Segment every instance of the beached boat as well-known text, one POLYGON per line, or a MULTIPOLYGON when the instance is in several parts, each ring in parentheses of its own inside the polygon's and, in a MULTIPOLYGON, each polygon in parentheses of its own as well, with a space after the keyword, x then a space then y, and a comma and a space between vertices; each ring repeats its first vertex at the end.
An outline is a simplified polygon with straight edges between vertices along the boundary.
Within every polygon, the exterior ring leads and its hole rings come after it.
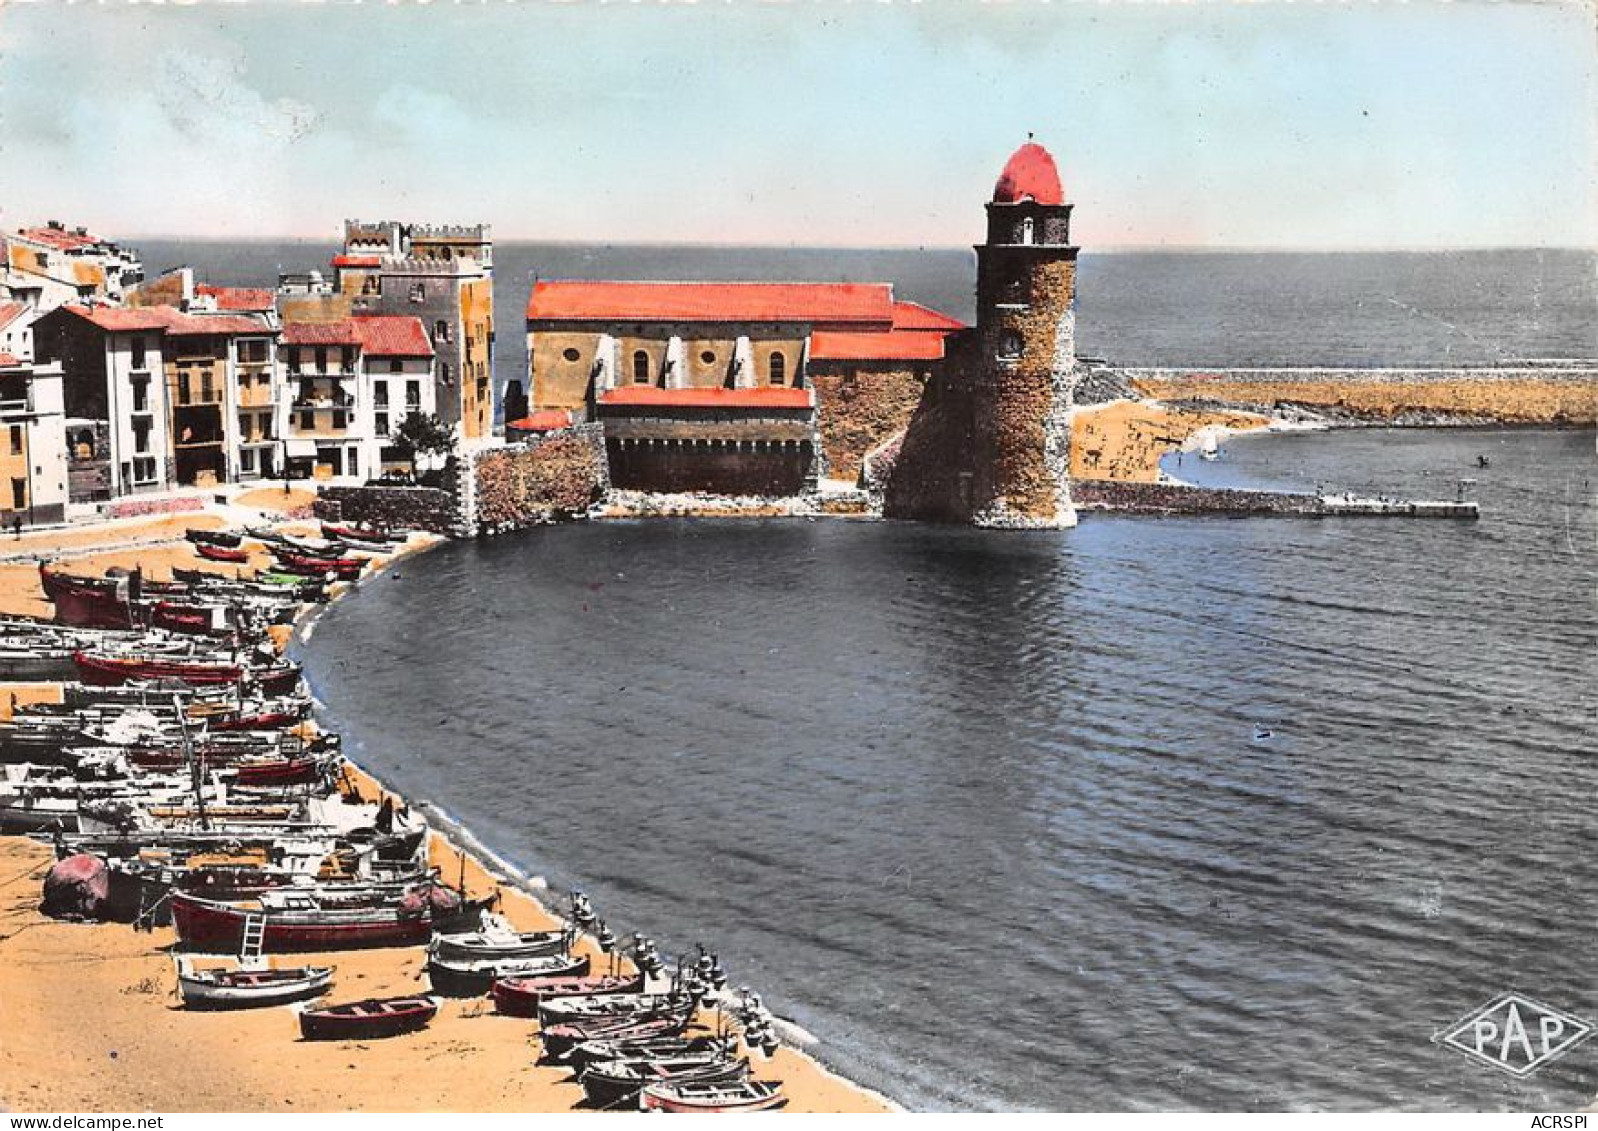
POLYGON ((39 567, 41 586, 47 598, 55 605, 56 620, 65 625, 107 628, 128 628, 134 625, 132 602, 137 593, 140 579, 136 573, 114 578, 88 578, 58 572, 41 563, 39 567))
POLYGON ((774 1110, 787 1104, 779 1081, 752 1080, 746 1079, 731 1081, 675 1081, 650 1083, 644 1087, 640 1095, 640 1106, 643 1111, 688 1113, 730 1113, 774 1110))
POLYGON ((196 970, 187 956, 177 958, 178 989, 185 1006, 191 1009, 227 1009, 275 1006, 321 996, 329 989, 334 971, 332 967, 299 967, 272 969, 218 969, 196 970))
POLYGON ((362 543, 375 546, 384 546, 404 542, 408 536, 407 532, 391 530, 374 526, 358 524, 342 524, 323 521, 320 525, 323 536, 331 540, 362 543))
POLYGON ((437 992, 451 996, 481 996, 488 993, 497 979, 518 977, 579 978, 588 972, 590 961, 586 955, 577 956, 562 953, 532 957, 442 960, 431 954, 427 968, 432 987, 437 992))
POLYGON ((307 1040, 343 1040, 385 1038, 419 1030, 426 1027, 437 1013, 439 1003, 424 994, 390 998, 376 998, 303 1011, 300 1015, 301 1034, 307 1040))
POLYGON ((505 920, 497 916, 490 916, 482 929, 478 931, 435 935, 430 950, 440 959, 448 961, 466 960, 530 958, 566 952, 576 939, 570 930, 532 932, 515 932, 505 920))
POLYGON ((262 952, 324 951, 376 947, 422 945, 432 936, 433 915, 424 889, 418 888, 400 898, 373 905, 353 907, 328 907, 312 892, 288 892, 275 906, 262 901, 258 906, 211 900, 174 890, 171 899, 171 912, 179 941, 186 949, 216 953, 238 953, 244 937, 246 924, 253 918, 261 924, 262 952))
POLYGON ((266 761, 242 762, 235 768, 234 785, 241 787, 264 788, 314 784, 324 779, 331 771, 331 764, 315 757, 303 757, 266 761))
POLYGON ((185 539, 197 545, 209 545, 230 548, 236 548, 241 545, 242 535, 235 531, 188 528, 185 533, 185 539))
POLYGON ((233 610, 226 605, 168 601, 162 599, 149 608, 148 622, 152 627, 180 633, 198 635, 225 636, 232 634, 236 628, 233 610))
POLYGON ((641 1091, 650 1084, 693 1082, 725 1082, 746 1079, 751 1071, 747 1060, 729 1058, 720 1053, 713 1053, 659 1060, 597 1062, 590 1065, 580 1074, 579 1081, 590 1104, 603 1110, 613 1110, 638 1107, 641 1091))
POLYGON ((520 1017, 536 1017, 539 1000, 546 997, 589 996, 616 993, 634 994, 642 991, 645 982, 642 974, 628 975, 594 975, 578 978, 507 976, 495 980, 490 991, 498 1013, 520 1017))
POLYGON ((212 561, 237 564, 246 564, 249 560, 249 552, 241 548, 233 548, 201 542, 195 545, 195 551, 201 558, 212 561))
POLYGON ((642 1040, 600 1040, 583 1042, 569 1049, 562 1060, 579 1073, 593 1063, 606 1061, 657 1060, 717 1053, 730 1056, 736 1049, 736 1043, 733 1039, 710 1036, 689 1037, 674 1036, 642 1040))
POLYGON ((681 1035, 689 1025, 689 1016, 686 1012, 678 1015, 640 1020, 631 1017, 598 1019, 541 1026, 539 1035, 545 1057, 552 1060, 561 1060, 579 1043, 596 1040, 614 1040, 621 1041, 648 1040, 681 1035))
POLYGON ((602 994, 542 999, 537 1007, 542 1026, 551 1026, 565 1023, 614 1019, 648 1020, 663 1017, 688 1016, 693 1010, 693 1001, 685 995, 640 993, 636 994, 602 994))
POLYGON ((368 559, 339 557, 318 557, 284 548, 272 547, 272 552, 278 560, 280 569, 286 572, 316 577, 331 575, 340 580, 357 580, 368 563, 368 559))
POLYGON ((160 657, 144 653, 116 653, 99 650, 79 650, 72 655, 82 682, 93 685, 113 686, 136 680, 172 679, 193 685, 209 685, 239 683, 245 670, 237 663, 199 658, 160 657))

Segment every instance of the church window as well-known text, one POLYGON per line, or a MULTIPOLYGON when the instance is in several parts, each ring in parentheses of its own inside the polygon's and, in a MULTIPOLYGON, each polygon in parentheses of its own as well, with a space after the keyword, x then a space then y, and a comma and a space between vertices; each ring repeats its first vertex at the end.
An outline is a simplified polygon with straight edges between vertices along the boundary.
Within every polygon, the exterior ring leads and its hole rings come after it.
POLYGON ((770 385, 784 385, 786 380, 786 358, 781 352, 774 352, 769 356, 768 367, 768 376, 770 385))
POLYGON ((710 350, 703 350, 700 355, 701 362, 707 365, 712 364, 716 361, 716 356, 714 352, 710 350))
POLYGON ((568 347, 563 351, 562 356, 566 362, 575 362, 579 360, 580 354, 576 348, 568 347))
POLYGON ((649 359, 647 353, 643 350, 636 350, 633 355, 633 378, 635 384, 647 384, 650 380, 649 359))
POLYGON ((1034 221, 1032 217, 1025 217, 1022 222, 1020 232, 1020 243, 1026 245, 1034 244, 1034 221))
POLYGON ((1013 332, 1007 332, 1001 339, 999 350, 999 358, 1005 360, 1017 360, 1021 356, 1022 346, 1020 336, 1013 332))

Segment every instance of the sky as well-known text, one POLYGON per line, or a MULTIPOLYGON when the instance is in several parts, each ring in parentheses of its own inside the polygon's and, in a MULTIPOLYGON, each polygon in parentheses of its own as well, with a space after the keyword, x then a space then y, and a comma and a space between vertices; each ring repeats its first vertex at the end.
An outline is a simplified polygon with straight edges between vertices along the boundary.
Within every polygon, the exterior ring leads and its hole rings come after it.
POLYGON ((1056 155, 1074 212, 1073 235, 1082 246, 1377 248, 1598 245, 1598 37, 1592 0, 1496 3, 1068 3, 595 2, 118 4, 0 3, 0 222, 9 228, 55 218, 112 236, 332 237, 345 217, 492 223, 495 238, 842 246, 963 246, 981 238, 983 204, 1007 155, 1031 133, 1056 155))

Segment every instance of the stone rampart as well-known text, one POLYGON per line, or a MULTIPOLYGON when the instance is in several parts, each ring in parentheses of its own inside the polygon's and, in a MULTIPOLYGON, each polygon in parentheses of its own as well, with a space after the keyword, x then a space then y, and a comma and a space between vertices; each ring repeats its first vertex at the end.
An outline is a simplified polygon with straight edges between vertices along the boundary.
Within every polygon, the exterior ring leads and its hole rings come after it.
POLYGON ((580 517, 604 497, 610 486, 603 429, 599 424, 586 424, 534 437, 517 444, 482 451, 472 455, 473 511, 472 522, 476 533, 490 534, 580 517))

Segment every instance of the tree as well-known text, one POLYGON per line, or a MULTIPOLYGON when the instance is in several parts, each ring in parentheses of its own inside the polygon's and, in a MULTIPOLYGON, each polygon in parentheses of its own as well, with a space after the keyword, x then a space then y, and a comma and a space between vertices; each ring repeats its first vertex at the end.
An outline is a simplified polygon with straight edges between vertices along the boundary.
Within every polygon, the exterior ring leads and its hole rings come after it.
POLYGON ((417 457, 446 457, 453 453, 455 448, 455 437, 452 429, 442 423, 436 415, 412 412, 399 423, 392 437, 392 443, 402 456, 416 464, 420 462, 417 457))

